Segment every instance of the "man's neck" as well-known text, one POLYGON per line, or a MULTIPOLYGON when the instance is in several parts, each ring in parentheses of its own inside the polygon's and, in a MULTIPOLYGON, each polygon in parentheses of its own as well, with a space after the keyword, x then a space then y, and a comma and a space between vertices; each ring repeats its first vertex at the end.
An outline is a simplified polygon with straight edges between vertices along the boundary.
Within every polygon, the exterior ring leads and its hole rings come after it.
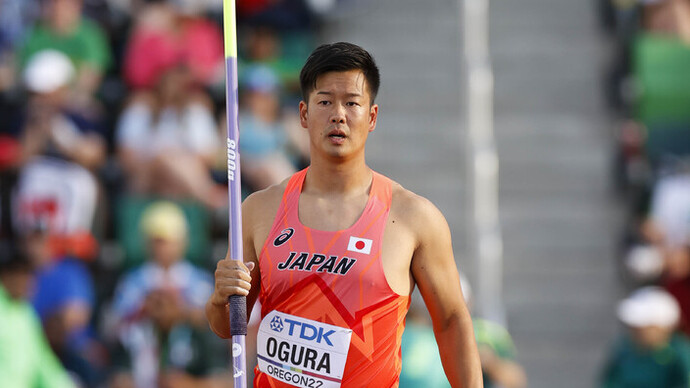
POLYGON ((340 163, 336 163, 313 160, 307 173, 305 184, 305 189, 317 193, 328 193, 336 195, 341 195, 356 194, 363 190, 368 190, 372 179, 372 171, 366 164, 363 158, 359 160, 353 160, 340 163))

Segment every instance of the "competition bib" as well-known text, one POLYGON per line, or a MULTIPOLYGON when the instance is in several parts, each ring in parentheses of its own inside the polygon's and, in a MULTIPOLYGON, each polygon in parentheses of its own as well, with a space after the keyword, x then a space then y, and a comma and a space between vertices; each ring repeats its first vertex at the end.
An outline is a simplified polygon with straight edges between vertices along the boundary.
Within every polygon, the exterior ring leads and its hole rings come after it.
POLYGON ((273 378, 298 387, 313 388, 335 388, 340 387, 347 358, 351 338, 352 330, 307 319, 279 312, 274 310, 265 316, 261 322, 257 336, 258 365, 260 370, 273 378))

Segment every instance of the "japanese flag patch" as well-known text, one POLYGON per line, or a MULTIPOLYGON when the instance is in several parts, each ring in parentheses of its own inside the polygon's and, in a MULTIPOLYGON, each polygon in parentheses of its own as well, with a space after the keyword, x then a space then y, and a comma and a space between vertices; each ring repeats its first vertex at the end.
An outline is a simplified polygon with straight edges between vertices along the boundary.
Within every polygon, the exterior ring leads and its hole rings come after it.
POLYGON ((372 240, 351 236, 349 240, 348 246, 347 250, 349 251, 361 253, 366 254, 370 254, 372 246, 372 240))

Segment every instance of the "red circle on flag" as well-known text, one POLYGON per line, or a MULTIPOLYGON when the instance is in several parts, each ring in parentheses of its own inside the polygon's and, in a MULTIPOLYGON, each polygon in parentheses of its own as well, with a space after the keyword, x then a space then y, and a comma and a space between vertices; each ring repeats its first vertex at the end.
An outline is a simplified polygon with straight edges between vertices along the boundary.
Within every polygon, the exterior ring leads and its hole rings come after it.
POLYGON ((357 241, 355 244, 356 249, 361 250, 365 248, 365 242, 360 240, 361 241, 357 241))

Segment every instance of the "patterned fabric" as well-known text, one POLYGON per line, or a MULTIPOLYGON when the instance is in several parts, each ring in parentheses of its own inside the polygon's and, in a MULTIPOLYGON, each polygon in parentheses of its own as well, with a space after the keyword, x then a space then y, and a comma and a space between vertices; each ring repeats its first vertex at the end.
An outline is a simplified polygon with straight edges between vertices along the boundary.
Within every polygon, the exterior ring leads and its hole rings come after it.
MULTIPOLYGON (((404 320, 410 304, 410 296, 401 296, 392 291, 385 277, 380 256, 383 234, 390 209, 392 193, 390 179, 374 172, 368 201, 360 218, 349 228, 337 231, 323 231, 310 228, 300 223, 298 215, 298 203, 307 169, 295 174, 289 181, 271 231, 260 254, 261 290, 259 297, 262 305, 262 318, 274 311, 352 330, 352 334, 341 384, 347 387, 397 387, 401 368, 401 338, 404 328, 404 320)), ((257 369, 254 387, 277 387, 290 386, 257 369)))

